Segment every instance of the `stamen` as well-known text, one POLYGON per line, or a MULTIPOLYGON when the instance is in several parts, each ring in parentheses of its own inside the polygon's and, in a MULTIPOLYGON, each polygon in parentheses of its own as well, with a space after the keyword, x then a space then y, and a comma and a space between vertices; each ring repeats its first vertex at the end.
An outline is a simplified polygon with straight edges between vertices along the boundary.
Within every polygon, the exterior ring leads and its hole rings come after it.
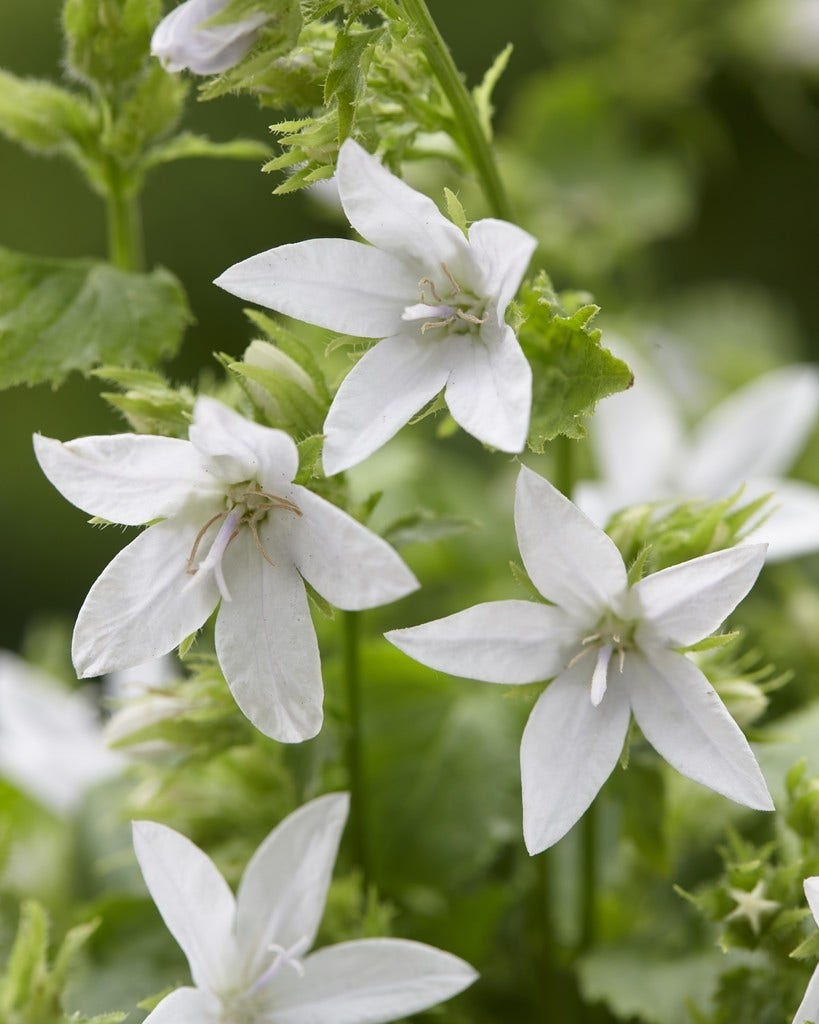
POLYGON ((480 325, 486 322, 486 317, 478 318, 473 314, 457 308, 456 312, 456 316, 468 323, 475 325, 480 325))
POLYGON ((195 560, 198 549, 203 538, 208 529, 218 520, 229 514, 226 511, 218 513, 209 519, 200 530, 196 537, 187 561, 187 574, 193 575, 197 572, 197 568, 193 564, 195 560))
POLYGON ((613 646, 607 643, 601 646, 598 651, 597 662, 592 676, 591 695, 591 702, 594 707, 598 707, 606 693, 608 667, 613 651, 613 646))
POLYGON ((236 505, 228 514, 210 548, 205 560, 199 565, 198 570, 207 572, 212 570, 221 596, 226 601, 232 600, 223 575, 222 562, 225 553, 231 542, 238 534, 243 512, 240 507, 236 505))
POLYGON ((590 652, 592 648, 588 646, 584 646, 584 648, 571 658, 566 668, 571 668, 575 665, 590 652))
POLYGON ((428 277, 420 278, 419 285, 421 303, 425 303, 424 287, 428 287, 433 297, 439 304, 443 302, 443 300, 439 294, 433 280, 428 277))
POLYGON ((441 262, 440 266, 447 277, 455 293, 461 293, 461 288, 445 263, 441 262))
POLYGON ((456 317, 454 315, 444 319, 434 320, 425 322, 421 328, 421 333, 424 334, 428 331, 436 328, 448 326, 455 322, 456 317))
POLYGON ((272 567, 276 567, 276 563, 271 558, 266 551, 261 541, 255 521, 251 519, 248 524, 255 542, 257 549, 262 556, 272 567))

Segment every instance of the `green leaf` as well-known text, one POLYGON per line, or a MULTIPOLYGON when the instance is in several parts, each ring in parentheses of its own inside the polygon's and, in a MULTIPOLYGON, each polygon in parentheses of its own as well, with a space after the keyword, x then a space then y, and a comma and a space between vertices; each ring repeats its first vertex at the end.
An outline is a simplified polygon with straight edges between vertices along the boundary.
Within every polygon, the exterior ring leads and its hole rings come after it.
POLYGON ((353 121, 356 102, 363 89, 366 76, 372 56, 374 47, 384 34, 384 29, 352 32, 345 29, 337 35, 330 66, 325 83, 324 97, 325 105, 336 99, 338 119, 338 133, 337 138, 339 145, 349 134, 353 121))
POLYGON ((507 66, 513 50, 513 45, 510 43, 500 52, 491 65, 486 71, 480 84, 473 89, 472 93, 481 126, 488 140, 493 138, 492 121, 494 110, 492 95, 497 84, 507 66))
POLYGON ((441 516, 426 510, 419 511, 405 515, 392 522, 383 533, 383 537, 394 547, 399 548, 414 543, 431 543, 478 528, 479 524, 475 520, 459 516, 441 516))
POLYGON ((161 0, 65 0, 62 18, 67 47, 66 60, 72 72, 87 81, 97 83, 108 89, 114 88, 136 75, 150 58, 150 38, 162 12, 161 0))
POLYGON ((63 260, 35 257, 0 248, 0 387, 47 382, 57 386, 72 370, 86 371, 101 362, 152 363, 176 353, 185 327, 191 318, 182 287, 173 275, 161 268, 146 274, 127 273, 104 263, 87 260, 63 260))
POLYGON ((315 478, 323 475, 321 465, 321 458, 324 442, 324 436, 320 434, 309 436, 298 442, 299 468, 294 480, 295 484, 307 485, 315 478))
POLYGON ((163 376, 154 372, 106 365, 93 371, 90 375, 111 383, 120 388, 120 392, 103 392, 100 396, 125 417, 131 427, 137 432, 186 438, 192 418, 195 395, 189 387, 174 388, 163 376))
POLYGON ((583 296, 555 293, 547 276, 541 272, 533 283, 525 282, 515 312, 519 320, 518 337, 533 370, 533 406, 528 444, 535 452, 543 453, 545 443, 561 434, 577 440, 585 435, 584 418, 592 414, 598 401, 631 386, 633 377, 627 365, 601 346, 601 331, 590 326, 599 310, 583 296))
POLYGON ((26 901, 21 908, 19 926, 10 957, 0 985, 0 1010, 4 1011, 4 1020, 15 1009, 28 1002, 36 990, 44 986, 47 974, 48 920, 44 908, 36 901, 26 901))
POLYGON ((147 170, 156 166, 188 158, 208 158, 264 161, 270 157, 270 147, 256 140, 248 139, 238 139, 222 142, 213 141, 207 137, 185 132, 155 146, 147 152, 141 162, 141 169, 147 170))
POLYGON ((87 152, 93 148, 98 130, 98 115, 93 105, 81 96, 47 82, 21 79, 0 69, 0 133, 36 153, 46 155, 61 154, 84 168, 87 162, 87 152))
POLYGON ((468 224, 464 208, 459 199, 449 188, 444 187, 444 195, 449 218, 466 234, 468 229, 468 224))

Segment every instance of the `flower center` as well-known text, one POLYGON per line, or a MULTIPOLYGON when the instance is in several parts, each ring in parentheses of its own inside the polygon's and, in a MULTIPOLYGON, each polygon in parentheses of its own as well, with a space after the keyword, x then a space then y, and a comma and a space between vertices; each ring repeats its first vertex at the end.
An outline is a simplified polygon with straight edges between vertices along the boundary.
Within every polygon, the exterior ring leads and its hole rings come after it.
POLYGON ((484 311, 485 301, 464 290, 457 282, 446 264, 442 262, 440 266, 446 284, 439 280, 437 284, 431 277, 421 278, 419 282, 419 303, 405 307, 401 320, 412 322, 421 322, 421 334, 440 328, 449 328, 451 333, 464 333, 471 332, 485 322, 486 316, 484 311))
POLYGON ((300 959, 310 946, 310 940, 306 937, 301 937, 289 949, 277 944, 271 944, 267 950, 274 955, 269 965, 256 979, 245 988, 221 995, 222 1009, 220 1024, 257 1024, 270 1011, 269 1000, 266 990, 282 970, 289 967, 302 977, 304 976, 304 967, 300 959))
POLYGON ((249 527, 259 553, 271 565, 276 565, 265 550, 258 533, 258 525, 272 509, 283 509, 301 517, 302 511, 290 500, 264 491, 257 482, 245 482, 229 487, 227 495, 228 508, 210 518, 201 528, 194 541, 187 563, 187 574, 193 576, 201 571, 213 573, 222 598, 230 602, 231 597, 225 581, 222 564, 225 553, 243 525, 249 527), (213 525, 223 519, 223 521, 204 558, 197 562, 197 557, 204 538, 213 525))
POLYGON ((571 668, 590 653, 596 653, 595 666, 592 675, 590 695, 591 702, 596 708, 601 703, 607 690, 610 661, 616 653, 619 672, 623 671, 626 650, 632 647, 636 623, 621 620, 608 613, 601 620, 595 632, 583 638, 580 650, 572 657, 567 666, 571 668))

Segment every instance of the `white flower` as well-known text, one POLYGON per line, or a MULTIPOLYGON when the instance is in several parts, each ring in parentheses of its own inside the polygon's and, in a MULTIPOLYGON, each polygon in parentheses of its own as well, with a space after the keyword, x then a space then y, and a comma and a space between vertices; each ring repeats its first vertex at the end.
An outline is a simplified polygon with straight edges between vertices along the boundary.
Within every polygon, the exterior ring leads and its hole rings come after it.
POLYGON ((150 822, 134 822, 134 845, 145 882, 166 924, 186 955, 195 987, 180 988, 165 997, 144 1024, 379 1024, 412 1015, 460 992, 475 980, 476 972, 461 959, 421 943, 397 939, 372 939, 344 942, 304 956, 315 941, 341 833, 349 810, 347 794, 331 794, 309 802, 283 821, 260 846, 246 868, 235 898, 211 860, 185 837, 167 827, 150 822))
POLYGON ((581 483, 573 494, 579 506, 601 526, 613 512, 628 505, 665 499, 719 499, 743 487, 744 502, 772 492, 772 514, 751 539, 769 544, 768 561, 782 560, 819 549, 819 489, 807 483, 781 478, 806 442, 819 412, 819 371, 810 365, 794 365, 768 373, 726 399, 685 436, 684 424, 674 398, 632 353, 625 356, 635 370, 635 385, 629 391, 600 403, 590 432, 602 481, 581 483))
POLYGON ((368 608, 400 598, 418 586, 413 575, 389 545, 336 507, 292 481, 298 466, 297 447, 286 433, 255 424, 215 400, 198 398, 188 440, 131 434, 82 438, 64 444, 35 434, 35 451, 44 473, 66 498, 88 513, 124 525, 152 524, 115 557, 93 586, 79 614, 73 640, 73 661, 80 677, 94 676, 139 664, 170 651, 201 626, 221 601, 216 623, 216 652, 226 679, 240 708, 262 732, 286 743, 313 737, 321 727, 323 690, 319 654, 303 578, 333 605, 350 611, 368 608))
POLYGON ((485 603, 435 622, 386 634, 390 641, 417 660, 435 669, 492 682, 523 684, 556 677, 536 702, 525 730, 521 750, 524 834, 528 850, 535 854, 559 840, 584 813, 620 758, 632 713, 646 738, 677 771, 739 802, 756 809, 772 809, 771 798, 748 742, 701 671, 680 650, 713 632, 751 587, 763 564, 764 546, 746 546, 713 553, 652 574, 629 589, 624 562, 613 541, 545 480, 523 466, 517 484, 515 519, 521 555, 532 582, 551 605, 515 600, 485 603))
POLYGON ((61 815, 71 813, 90 787, 115 773, 121 767, 121 760, 105 748, 97 709, 83 692, 68 691, 55 680, 34 668, 12 653, 0 650, 0 774, 52 811, 61 815))
POLYGON ((151 52, 159 58, 166 71, 177 72, 187 68, 196 74, 209 75, 220 73, 237 64, 249 51, 255 43, 261 28, 268 19, 266 13, 258 12, 233 23, 213 25, 205 24, 225 9, 229 0, 186 0, 170 12, 157 26, 151 39, 151 52))
MULTIPOLYGON (((819 1020, 819 965, 815 970, 810 980, 804 996, 793 1020, 792 1024, 816 1024, 819 1020)), ((804 891, 814 918, 819 925, 819 876, 813 876, 804 880, 804 891)))
POLYGON ((352 140, 346 140, 339 153, 337 179, 340 198, 350 223, 371 245, 344 239, 315 239, 271 249, 230 268, 215 282, 232 294, 339 333, 382 340, 367 352, 342 382, 325 422, 324 470, 330 475, 360 462, 386 442, 442 389, 452 417, 467 431, 486 444, 503 451, 520 452, 526 442, 531 404, 531 370, 504 315, 519 285, 537 242, 514 224, 488 218, 471 224, 468 238, 427 197, 410 188, 352 140))

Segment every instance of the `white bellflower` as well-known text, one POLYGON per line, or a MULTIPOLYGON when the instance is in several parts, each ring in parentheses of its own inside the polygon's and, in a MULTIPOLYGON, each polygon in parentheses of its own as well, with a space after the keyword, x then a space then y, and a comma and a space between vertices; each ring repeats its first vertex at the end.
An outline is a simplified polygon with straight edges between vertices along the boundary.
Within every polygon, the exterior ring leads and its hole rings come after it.
POLYGON ((421 663, 439 670, 491 682, 522 685, 555 677, 533 707, 521 745, 524 835, 530 853, 537 853, 559 840, 584 813, 621 757, 632 713, 647 740, 677 771, 751 808, 770 810, 773 806, 764 779, 746 739, 699 668, 679 650, 711 634, 749 590, 763 565, 764 545, 746 546, 713 553, 657 572, 628 587, 626 565, 612 540, 544 479, 523 466, 517 484, 515 518, 519 546, 527 573, 549 604, 515 600, 486 603, 427 624, 386 634, 391 642, 421 663))
POLYGON ((231 266, 215 283, 234 295, 338 333, 382 340, 364 354, 339 387, 325 422, 324 470, 330 475, 357 464, 385 443, 442 389, 451 414, 461 427, 487 445, 508 452, 521 452, 527 438, 531 401, 531 369, 504 314, 518 288, 537 242, 514 224, 489 218, 472 223, 467 238, 430 200, 387 171, 376 158, 348 139, 339 152, 337 179, 340 199, 350 223, 371 245, 344 239, 316 239, 278 247, 231 266))
POLYGON ((146 884, 166 924, 187 957, 195 987, 180 988, 166 996, 147 1018, 145 1024, 377 1024, 410 1016, 457 994, 475 980, 476 972, 461 959, 419 942, 385 938, 348 941, 306 955, 315 941, 348 808, 347 794, 333 794, 311 801, 283 821, 260 846, 248 864, 235 897, 211 860, 188 839, 166 826, 148 822, 134 822, 134 846, 146 884))
POLYGON ((152 35, 151 52, 159 59, 166 71, 177 72, 186 69, 200 75, 218 74, 234 66, 246 55, 255 43, 262 27, 269 18, 264 12, 258 12, 231 24, 206 24, 225 9, 230 0, 187 0, 173 9, 159 24, 152 35))
POLYGON ((169 652, 200 627, 220 602, 215 634, 217 658, 239 707, 261 732, 287 743, 314 737, 321 727, 323 691, 319 653, 304 583, 305 579, 330 603, 347 611, 369 608, 400 598, 418 587, 414 576, 390 546, 351 517, 293 480, 299 464, 296 446, 287 434, 250 421, 210 397, 197 399, 188 440, 131 434, 82 438, 66 443, 35 435, 35 453, 46 476, 68 500, 92 515, 123 525, 152 524, 115 557, 93 586, 78 616, 71 652, 80 677, 96 676, 137 665, 169 652))

